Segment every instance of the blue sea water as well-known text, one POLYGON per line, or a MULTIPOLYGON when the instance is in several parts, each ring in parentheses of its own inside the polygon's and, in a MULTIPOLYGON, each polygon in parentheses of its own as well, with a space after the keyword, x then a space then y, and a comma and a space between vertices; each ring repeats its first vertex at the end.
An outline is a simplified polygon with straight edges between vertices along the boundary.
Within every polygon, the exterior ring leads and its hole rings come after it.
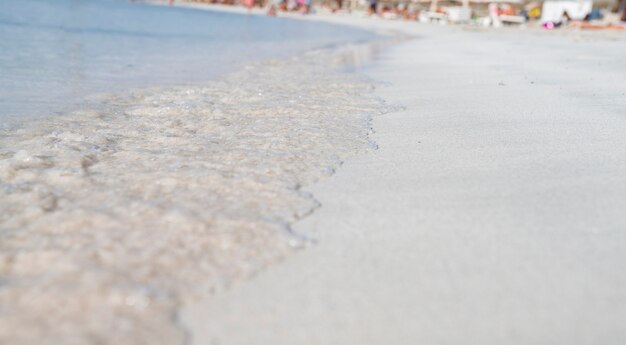
POLYGON ((88 96, 99 93, 121 93, 134 88, 198 82, 213 78, 236 69, 249 62, 273 58, 283 58, 319 47, 367 39, 372 35, 363 31, 325 24, 285 19, 212 12, 162 6, 154 6, 121 0, 1 0, 0 5, 0 118, 53 115, 78 107, 88 96))

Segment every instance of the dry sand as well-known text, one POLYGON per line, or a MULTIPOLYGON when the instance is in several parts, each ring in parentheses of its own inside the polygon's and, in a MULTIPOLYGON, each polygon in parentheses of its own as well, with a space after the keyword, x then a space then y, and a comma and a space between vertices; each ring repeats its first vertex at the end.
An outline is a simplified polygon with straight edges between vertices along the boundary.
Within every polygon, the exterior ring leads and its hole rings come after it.
POLYGON ((307 344, 591 344, 626 344, 626 44, 600 35, 542 35, 511 30, 480 32, 426 25, 369 21, 367 25, 400 31, 418 37, 389 49, 366 73, 389 84, 377 91, 387 101, 405 106, 405 110, 375 118, 373 138, 381 149, 346 162, 335 176, 309 188, 323 207, 294 226, 295 230, 318 238, 317 244, 206 301, 188 307, 180 313, 180 321, 189 328, 192 345, 307 344))

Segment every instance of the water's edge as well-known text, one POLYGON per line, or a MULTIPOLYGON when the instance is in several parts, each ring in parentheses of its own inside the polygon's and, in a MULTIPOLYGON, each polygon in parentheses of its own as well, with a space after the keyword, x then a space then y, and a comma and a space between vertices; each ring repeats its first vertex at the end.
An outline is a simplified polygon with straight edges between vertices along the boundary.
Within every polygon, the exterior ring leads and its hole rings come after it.
POLYGON ((371 116, 388 111, 389 107, 372 95, 374 82, 358 74, 345 72, 345 67, 370 59, 370 43, 309 52, 296 58, 259 62, 206 85, 143 89, 124 95, 107 97, 90 109, 0 129, 0 208, 7 211, 0 216, 4 237, 1 245, 0 268, 6 281, 0 295, 4 309, 0 324, 0 339, 14 344, 41 344, 42 334, 50 344, 71 338, 87 343, 102 339, 118 344, 173 344, 185 342, 185 335, 175 316, 180 305, 203 295, 219 291, 312 242, 305 234, 294 234, 290 225, 320 207, 314 197, 301 189, 334 172, 346 158, 375 147, 369 138, 371 116))

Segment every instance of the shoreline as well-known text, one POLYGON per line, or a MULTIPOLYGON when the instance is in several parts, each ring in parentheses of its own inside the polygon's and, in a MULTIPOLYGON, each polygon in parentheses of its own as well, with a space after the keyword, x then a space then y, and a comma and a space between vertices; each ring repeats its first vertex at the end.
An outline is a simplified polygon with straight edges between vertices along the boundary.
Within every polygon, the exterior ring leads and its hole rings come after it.
POLYGON ((294 57, 254 62, 219 79, 195 85, 135 89, 129 95, 115 95, 102 101, 103 108, 83 109, 60 116, 26 121, 17 131, 1 129, 3 151, 0 160, 0 205, 8 212, 1 225, 7 232, 0 255, 10 281, 0 294, 7 317, 0 322, 0 341, 18 344, 37 343, 37 334, 45 334, 49 342, 62 342, 70 337, 82 343, 98 337, 120 345, 147 342, 154 344, 184 344, 186 336, 174 316, 182 303, 223 290, 308 245, 308 237, 292 231, 291 225, 319 207, 315 199, 300 188, 332 174, 345 158, 370 149, 370 115, 386 111, 386 106, 372 95, 372 81, 339 68, 369 57, 367 51, 351 45, 310 50, 294 57), (30 281, 28 289, 18 284, 34 271, 41 281, 30 281), (63 317, 41 317, 55 314, 55 305, 65 303, 63 317), (113 335, 105 324, 117 327, 113 335), (87 243, 78 247, 74 239, 87 243))
MULTIPOLYGON (((294 225, 295 230, 318 238, 315 245, 235 286, 229 290, 183 309, 178 319, 189 329, 191 345, 268 343, 277 345, 298 344, 529 344, 566 343, 571 344, 622 343, 626 338, 622 325, 626 310, 618 301, 626 300, 626 275, 619 269, 626 258, 626 223, 620 205, 626 204, 626 156, 624 136, 626 121, 619 113, 624 107, 625 82, 618 77, 625 69, 621 39, 602 35, 548 35, 497 30, 477 33, 467 30, 419 25, 401 30, 418 38, 389 48, 366 74, 387 84, 376 95, 406 109, 373 119, 378 150, 348 160, 333 177, 307 188, 323 206, 294 225)), ((379 30, 387 30, 395 24, 380 24, 379 30)))

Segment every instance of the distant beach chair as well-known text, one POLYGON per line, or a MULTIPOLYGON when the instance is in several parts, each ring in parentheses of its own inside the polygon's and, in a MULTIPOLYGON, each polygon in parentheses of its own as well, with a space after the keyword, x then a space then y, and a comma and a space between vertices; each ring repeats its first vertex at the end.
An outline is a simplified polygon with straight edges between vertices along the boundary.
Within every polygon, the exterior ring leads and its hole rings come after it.
POLYGON ((422 21, 435 22, 439 22, 443 23, 447 22, 447 14, 434 11, 427 11, 422 13, 424 14, 422 15, 420 14, 422 21))
POLYGON ((471 10, 469 7, 461 6, 454 6, 452 7, 444 7, 444 10, 447 16, 447 21, 454 23, 468 23, 471 19, 471 10))
POLYGON ((499 15, 499 20, 504 24, 524 25, 526 22, 526 17, 522 16, 514 15, 499 15))

